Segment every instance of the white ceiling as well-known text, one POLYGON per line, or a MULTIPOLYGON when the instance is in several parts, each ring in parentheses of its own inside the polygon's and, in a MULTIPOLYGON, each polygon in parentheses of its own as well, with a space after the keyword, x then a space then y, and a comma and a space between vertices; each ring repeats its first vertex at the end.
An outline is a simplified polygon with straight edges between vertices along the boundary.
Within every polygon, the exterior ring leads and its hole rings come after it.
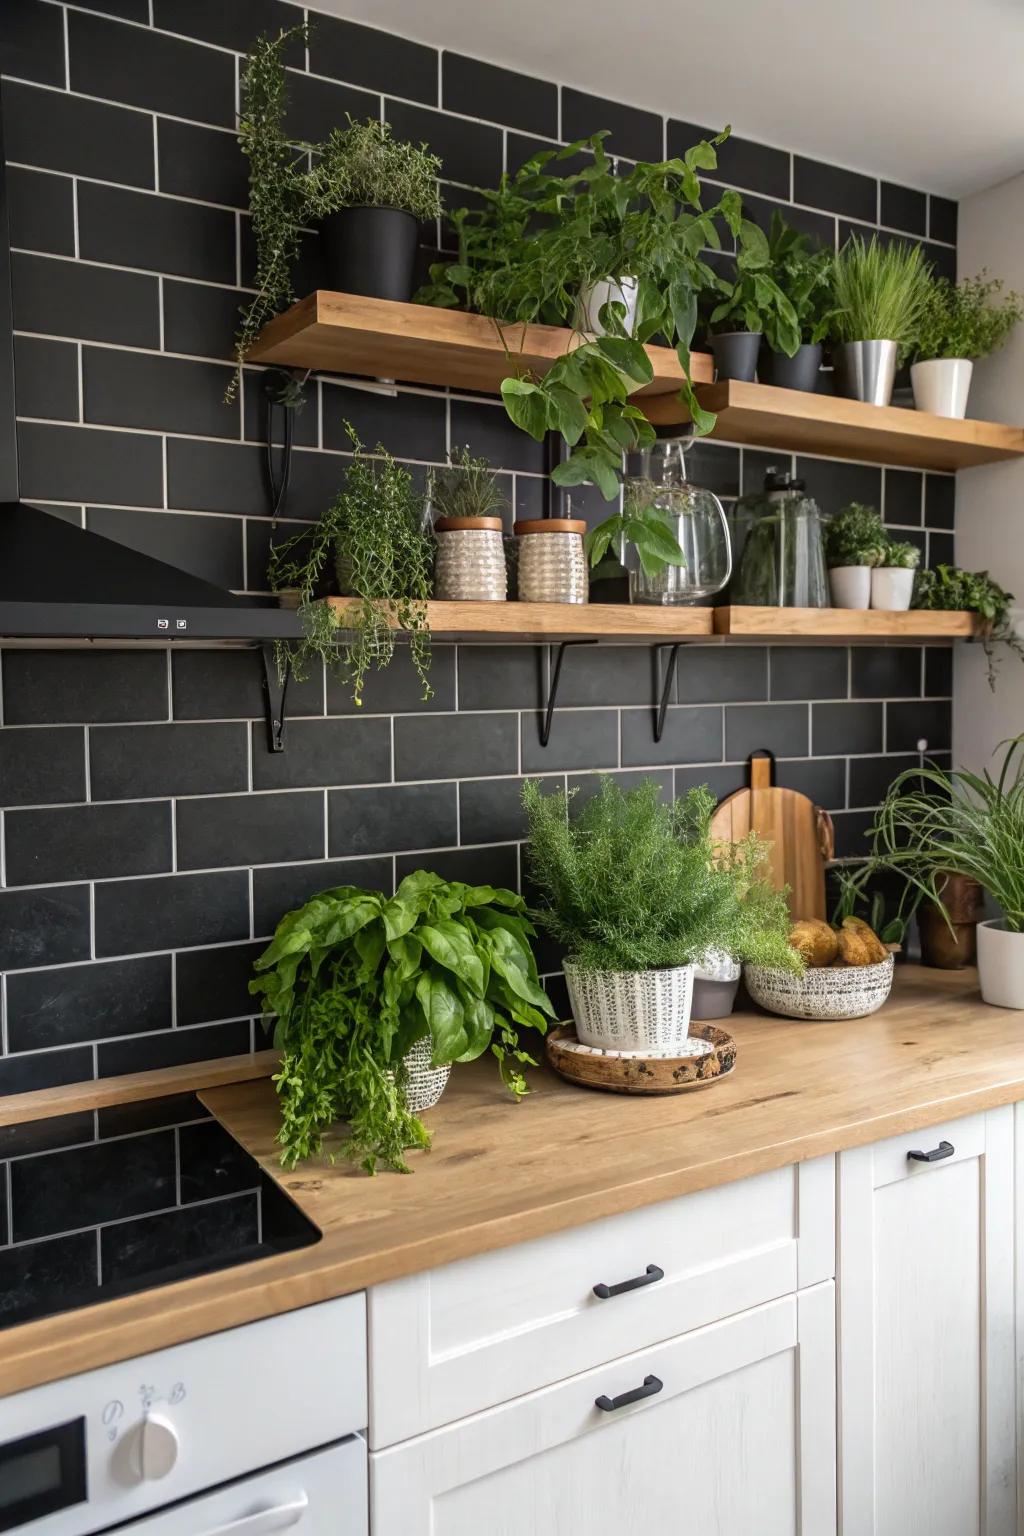
POLYGON ((735 133, 950 197, 962 197, 1024 171, 1024 0, 631 0, 373 0, 313 0, 313 7, 707 127, 731 122, 735 133))

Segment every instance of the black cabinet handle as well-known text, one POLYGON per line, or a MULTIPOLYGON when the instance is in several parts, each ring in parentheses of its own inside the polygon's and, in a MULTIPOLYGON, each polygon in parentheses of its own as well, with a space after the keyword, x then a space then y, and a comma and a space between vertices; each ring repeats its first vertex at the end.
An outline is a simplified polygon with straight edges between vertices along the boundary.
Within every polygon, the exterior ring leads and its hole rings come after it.
POLYGON ((602 1411, 611 1412, 657 1394, 663 1389, 663 1382, 653 1374, 645 1377, 643 1385, 613 1398, 603 1395, 598 1397, 595 1401, 595 1406, 602 1411))
POLYGON ((596 1284, 593 1288, 594 1294, 601 1299, 608 1299, 633 1290, 658 1282, 664 1278, 664 1272, 659 1266, 649 1263, 644 1274, 619 1283, 612 1286, 602 1283, 596 1284))
POLYGON ((943 1139, 937 1147, 928 1152, 917 1150, 912 1150, 907 1153, 908 1160, 929 1163, 940 1161, 954 1155, 955 1147, 949 1142, 943 1139))

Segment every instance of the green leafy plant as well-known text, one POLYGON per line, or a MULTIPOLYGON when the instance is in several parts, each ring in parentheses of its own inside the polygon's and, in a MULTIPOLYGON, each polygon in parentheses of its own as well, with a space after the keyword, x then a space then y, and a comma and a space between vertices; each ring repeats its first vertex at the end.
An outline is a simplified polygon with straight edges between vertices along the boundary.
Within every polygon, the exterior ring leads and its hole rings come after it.
POLYGON ((343 487, 311 532, 304 529, 271 550, 268 575, 272 591, 298 587, 303 639, 291 652, 299 677, 311 659, 317 658, 352 686, 354 703, 360 707, 366 675, 371 665, 382 671, 393 660, 396 627, 408 636, 412 661, 420 678, 425 700, 432 696, 428 677, 431 655, 431 639, 425 604, 431 593, 434 542, 425 522, 423 496, 415 489, 411 474, 378 444, 375 459, 365 454, 354 428, 345 423, 354 450, 343 487), (316 595, 333 559, 341 591, 353 597, 340 614, 316 595))
POLYGON ((1024 661, 1024 645, 1016 631, 1012 609, 1014 596, 991 578, 987 571, 969 572, 955 566, 940 564, 934 568, 919 572, 916 579, 913 606, 919 609, 949 611, 969 611, 978 614, 983 620, 980 637, 988 665, 988 684, 994 691, 997 669, 996 644, 1003 644, 1024 661))
POLYGON ((800 325, 793 304, 775 279, 770 241, 759 226, 744 218, 740 220, 734 278, 718 278, 717 286, 723 298, 710 314, 709 323, 712 331, 743 331, 771 335, 774 350, 793 356, 801 342, 800 325))
POLYGON ((507 508, 507 499, 487 460, 481 457, 473 457, 467 447, 449 452, 447 466, 431 471, 429 494, 431 509, 436 518, 500 516, 507 508))
POLYGON ((974 358, 985 356, 1001 347, 1024 315, 1024 298, 1012 290, 1001 300, 1003 284, 1000 280, 987 280, 984 272, 955 284, 945 277, 933 277, 928 285, 914 340, 913 354, 916 360, 974 358))
POLYGON ((850 566, 879 566, 887 562, 884 557, 890 545, 880 516, 876 509, 861 503, 853 502, 826 521, 824 527, 824 545, 827 565, 831 568, 850 566))
POLYGON ((835 865, 829 873, 840 889, 831 918, 832 926, 838 929, 846 917, 861 916, 885 945, 898 945, 903 943, 911 920, 920 904, 921 894, 904 880, 898 881, 899 894, 894 912, 891 908, 892 894, 879 886, 879 876, 885 874, 884 865, 875 859, 866 859, 855 864, 835 865))
POLYGON ((700 294, 713 292, 717 278, 702 253, 721 244, 716 221, 721 217, 735 234, 741 220, 738 194, 725 191, 714 208, 703 209, 698 172, 716 168, 716 149, 729 130, 710 141, 701 141, 683 156, 618 172, 603 146, 604 133, 531 158, 516 173, 503 175, 499 188, 480 190, 481 206, 459 209, 453 216, 459 251, 454 261, 435 265, 418 300, 488 315, 495 321, 513 374, 502 385, 503 401, 513 422, 540 441, 549 430, 559 432, 573 452, 552 474, 565 487, 592 480, 609 501, 618 494, 622 454, 653 441, 653 430, 629 397, 653 377, 643 345, 659 336, 675 347, 685 376, 681 392, 698 434, 712 430, 715 417, 701 408, 690 385, 689 360, 700 294), (535 322, 579 327, 580 292, 595 282, 627 278, 637 282, 636 320, 630 335, 625 331, 625 306, 615 300, 602 306, 603 337, 584 337, 539 380, 516 367, 518 326, 535 322), (583 167, 564 176, 554 173, 559 164, 583 157, 583 167))
POLYGON ((889 568, 915 569, 919 566, 921 552, 918 546, 910 542, 891 541, 886 539, 878 565, 889 568))
MULTIPOLYGON (((665 487, 638 477, 630 480, 625 486, 622 511, 611 515, 585 534, 584 543, 591 567, 597 567, 621 538, 634 545, 643 572, 649 579, 657 578, 669 565, 684 566, 686 561, 672 528, 667 510, 657 505, 657 497, 665 495, 665 487)), ((616 561, 614 569, 617 574, 619 569, 616 561)))
POLYGON ((441 171, 441 160, 423 143, 418 145, 394 139, 390 125, 375 119, 356 121, 348 114, 346 129, 334 128, 324 144, 316 146, 316 157, 304 182, 305 209, 310 218, 321 219, 344 208, 361 207, 392 208, 410 213, 422 222, 437 218, 442 210, 437 178, 441 171))
MULTIPOLYGON (((768 247, 769 267, 776 286, 793 311, 801 344, 819 344, 827 336, 835 311, 833 291, 834 252, 819 245, 808 235, 797 231, 775 210, 772 217, 768 247)), ((790 336, 788 325, 777 306, 768 306, 763 313, 762 326, 767 344, 775 352, 787 353, 790 336)))
POLYGON ((1024 736, 1018 736, 1000 744, 1004 751, 997 779, 987 769, 979 775, 962 768, 948 772, 931 764, 905 771, 893 782, 878 812, 873 831, 873 856, 878 864, 903 876, 910 886, 945 912, 941 894, 945 875, 952 873, 976 880, 1002 910, 1007 927, 1018 934, 1024 929, 1024 736))
POLYGON ((686 964, 717 948, 741 959, 758 954, 764 963, 799 969, 799 960, 785 941, 789 924, 755 877, 755 866, 764 852, 755 841, 723 856, 709 835, 715 800, 705 787, 695 788, 669 806, 661 802, 659 786, 652 779, 625 793, 611 778, 602 775, 598 792, 571 816, 572 792, 545 793, 536 781, 526 781, 522 794, 531 832, 526 849, 528 870, 541 899, 532 916, 585 969, 638 971, 686 964))
POLYGON ((901 358, 913 345, 927 297, 931 270, 920 245, 882 244, 875 234, 867 243, 860 236, 851 236, 835 258, 833 282, 836 309, 830 324, 831 335, 840 342, 884 339, 897 342, 901 358))
POLYGON ((393 897, 349 885, 326 891, 280 919, 272 942, 254 964, 257 974, 248 987, 275 1023, 274 1040, 283 1057, 276 1083, 282 1110, 282 1163, 288 1168, 321 1150, 324 1130, 342 1117, 350 1128, 342 1153, 373 1173, 378 1163, 406 1173, 405 1150, 429 1145, 429 1133, 406 1105, 404 1057, 414 1043, 429 1035, 434 1066, 476 1059, 490 1047, 506 1085, 517 1099, 528 1090, 521 1067, 534 1061, 518 1042, 520 1027, 544 1033, 554 1010, 540 984, 530 941, 534 933, 521 898, 509 890, 446 881, 422 869, 404 878, 393 897))

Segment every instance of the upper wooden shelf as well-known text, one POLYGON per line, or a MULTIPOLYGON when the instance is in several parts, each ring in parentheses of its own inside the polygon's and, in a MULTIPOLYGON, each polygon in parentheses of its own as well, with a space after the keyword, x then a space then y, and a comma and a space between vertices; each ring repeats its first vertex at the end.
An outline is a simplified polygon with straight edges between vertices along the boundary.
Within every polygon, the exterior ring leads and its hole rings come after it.
MULTIPOLYGON (((505 345, 522 369, 541 375, 574 344, 578 334, 567 328, 509 323, 501 328, 491 319, 458 311, 319 290, 299 302, 265 326, 248 357, 254 362, 362 375, 496 393, 510 371, 505 345)), ((640 395, 677 394, 685 376, 675 352, 671 348, 647 346, 655 377, 640 395)), ((710 383, 713 376, 711 356, 696 352, 690 357, 694 380, 710 383)))
MULTIPOLYGON (((800 392, 757 384, 727 381, 700 385, 697 391, 701 404, 718 415, 713 437, 741 444, 915 468, 951 471, 1024 455, 1024 429, 996 423, 951 419, 900 407, 880 407, 841 397, 800 392)), ((652 421, 661 426, 687 420, 686 408, 671 396, 648 403, 644 409, 652 421)))
POLYGON ((719 636, 769 640, 825 640, 833 643, 884 640, 914 641, 969 638, 979 632, 979 618, 971 612, 854 610, 835 608, 799 608, 743 606, 737 605, 713 609, 714 632, 719 636))

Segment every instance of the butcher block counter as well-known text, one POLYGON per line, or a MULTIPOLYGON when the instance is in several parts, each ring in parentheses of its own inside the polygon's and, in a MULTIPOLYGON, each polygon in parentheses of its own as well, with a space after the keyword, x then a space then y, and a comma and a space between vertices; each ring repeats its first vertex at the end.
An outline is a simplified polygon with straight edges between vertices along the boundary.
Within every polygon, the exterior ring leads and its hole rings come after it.
POLYGON ((951 973, 899 966, 892 995, 880 1013, 866 1019, 827 1023, 792 1022, 747 1011, 725 1022, 738 1043, 737 1066, 729 1078, 674 1097, 634 1098, 578 1089, 544 1069, 530 1074, 532 1093, 519 1105, 506 1096, 490 1058, 455 1070, 441 1103, 425 1117, 435 1136, 433 1151, 409 1155, 414 1174, 367 1176, 346 1164, 314 1160, 287 1174, 278 1164, 276 1093, 269 1078, 210 1088, 200 1094, 205 1105, 322 1230, 323 1240, 311 1247, 0 1332, 0 1395, 595 1220, 1024 1099, 1024 1014, 983 1005, 974 972, 951 973))

